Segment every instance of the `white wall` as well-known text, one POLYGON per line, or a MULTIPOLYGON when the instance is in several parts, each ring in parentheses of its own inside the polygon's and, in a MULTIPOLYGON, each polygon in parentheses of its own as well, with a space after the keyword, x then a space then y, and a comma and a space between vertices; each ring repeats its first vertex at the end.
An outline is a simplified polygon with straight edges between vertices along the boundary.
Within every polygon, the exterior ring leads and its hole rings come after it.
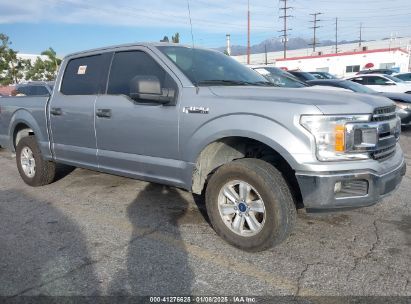
POLYGON ((394 67, 398 67, 401 72, 408 72, 409 67, 410 55, 398 50, 394 51, 391 51, 371 53, 364 53, 349 55, 344 55, 329 57, 309 58, 293 60, 279 60, 274 64, 278 67, 285 67, 290 70, 298 69, 304 71, 315 71, 319 69, 328 69, 329 72, 340 77, 346 77, 356 74, 354 73, 346 73, 346 66, 360 65, 360 69, 366 69, 365 66, 368 63, 373 63, 375 68, 380 68, 380 64, 394 63, 394 67))
MULTIPOLYGON (((378 53, 358 54, 349 56, 329 57, 315 59, 304 59, 299 62, 288 61, 287 63, 279 61, 275 61, 283 58, 283 52, 269 52, 267 56, 269 64, 274 64, 279 67, 291 67, 288 69, 293 69, 300 68, 305 71, 314 71, 319 68, 329 67, 329 72, 342 77, 350 76, 353 73, 345 73, 346 66, 351 65, 360 65, 362 70, 365 64, 372 62, 377 69, 381 63, 387 63, 394 62, 396 66, 400 67, 401 72, 408 72, 410 68, 410 56, 403 52, 392 52, 378 53)), ((410 52, 411 48, 411 37, 406 37, 393 40, 388 39, 384 40, 368 41, 363 43, 369 50, 378 49, 385 49, 401 48, 410 52)), ((312 48, 305 48, 307 49, 291 50, 287 52, 287 58, 307 56, 312 56, 312 48)), ((359 51, 358 43, 338 45, 339 53, 359 51)), ((251 54, 250 58, 251 64, 260 65, 265 63, 265 53, 251 54)), ((320 47, 316 49, 325 55, 334 53, 334 46, 320 47)), ((247 64, 247 55, 232 56, 241 63, 247 64)))

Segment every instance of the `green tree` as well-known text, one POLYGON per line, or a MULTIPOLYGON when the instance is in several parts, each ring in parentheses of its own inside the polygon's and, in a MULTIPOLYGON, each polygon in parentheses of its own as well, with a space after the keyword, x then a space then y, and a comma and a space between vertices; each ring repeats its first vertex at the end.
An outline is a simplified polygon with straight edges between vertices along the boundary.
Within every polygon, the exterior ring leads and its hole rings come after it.
POLYGON ((168 36, 163 36, 165 37, 161 40, 159 41, 162 42, 169 42, 169 40, 168 36))
POLYGON ((26 76, 27 79, 37 81, 41 81, 46 80, 45 73, 46 68, 45 61, 44 61, 39 57, 37 57, 36 62, 35 60, 34 64, 30 64, 30 66, 28 69, 26 76))
POLYGON ((45 65, 46 75, 47 80, 51 80, 55 79, 57 75, 58 69, 61 63, 61 59, 57 58, 56 52, 55 52, 53 48, 49 47, 50 48, 46 50, 41 53, 41 55, 47 56, 48 58, 49 59, 45 60, 45 65))
POLYGON ((16 52, 10 47, 11 43, 8 36, 4 34, 0 33, 0 85, 8 85, 14 83, 19 83, 20 81, 25 79, 25 73, 29 65, 30 65, 29 60, 25 60, 18 57, 16 52))
POLYGON ((36 61, 28 67, 26 75, 26 79, 38 81, 50 81, 55 80, 61 60, 57 56, 55 51, 51 47, 40 54, 47 57, 47 59, 42 59, 41 57, 37 57, 36 61))
POLYGON ((179 43, 180 41, 180 36, 178 32, 176 33, 174 33, 176 34, 172 36, 172 42, 175 43, 179 43))

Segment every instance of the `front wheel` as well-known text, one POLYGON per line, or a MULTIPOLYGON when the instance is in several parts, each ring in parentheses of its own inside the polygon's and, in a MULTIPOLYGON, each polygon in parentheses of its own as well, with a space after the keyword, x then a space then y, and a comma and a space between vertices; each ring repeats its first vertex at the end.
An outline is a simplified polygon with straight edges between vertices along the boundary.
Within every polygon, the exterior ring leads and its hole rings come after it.
POLYGON ((292 230, 296 220, 296 208, 291 194, 286 182, 279 171, 269 163, 256 159, 240 159, 222 166, 213 174, 208 184, 206 192, 206 207, 212 225, 216 232, 225 240, 234 246, 247 251, 262 251, 280 243, 288 237, 292 230))
POLYGON ((41 152, 39 148, 36 140, 34 136, 29 136, 21 139, 18 144, 16 148, 16 158, 18 170, 23 181, 27 184, 34 187, 41 186, 49 184, 53 182, 56 175, 56 164, 53 162, 47 161, 42 158, 41 152))

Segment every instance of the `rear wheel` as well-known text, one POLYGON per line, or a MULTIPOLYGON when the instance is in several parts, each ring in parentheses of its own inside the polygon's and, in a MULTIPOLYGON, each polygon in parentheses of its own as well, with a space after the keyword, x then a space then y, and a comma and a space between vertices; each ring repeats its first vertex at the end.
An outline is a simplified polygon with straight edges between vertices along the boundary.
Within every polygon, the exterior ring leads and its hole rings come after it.
POLYGON ((222 166, 212 175, 206 191, 206 207, 211 222, 215 230, 224 240, 238 248, 249 251, 261 251, 280 243, 288 237, 292 230, 296 219, 296 210, 292 196, 286 182, 278 170, 266 162, 256 159, 240 159, 222 166))
POLYGON ((21 139, 18 143, 16 150, 16 158, 18 170, 23 181, 27 184, 34 187, 41 186, 49 184, 53 182, 56 175, 56 163, 44 160, 41 153, 36 140, 34 136, 29 136, 21 139))

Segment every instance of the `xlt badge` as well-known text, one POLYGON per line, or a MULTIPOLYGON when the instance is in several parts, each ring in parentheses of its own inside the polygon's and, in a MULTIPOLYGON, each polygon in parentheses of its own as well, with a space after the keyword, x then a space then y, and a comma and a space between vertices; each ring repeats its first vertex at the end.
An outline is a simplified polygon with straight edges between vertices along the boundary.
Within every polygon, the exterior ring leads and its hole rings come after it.
POLYGON ((192 106, 190 107, 184 107, 183 112, 185 113, 189 113, 204 114, 208 114, 209 112, 209 108, 207 107, 196 107, 192 106))

